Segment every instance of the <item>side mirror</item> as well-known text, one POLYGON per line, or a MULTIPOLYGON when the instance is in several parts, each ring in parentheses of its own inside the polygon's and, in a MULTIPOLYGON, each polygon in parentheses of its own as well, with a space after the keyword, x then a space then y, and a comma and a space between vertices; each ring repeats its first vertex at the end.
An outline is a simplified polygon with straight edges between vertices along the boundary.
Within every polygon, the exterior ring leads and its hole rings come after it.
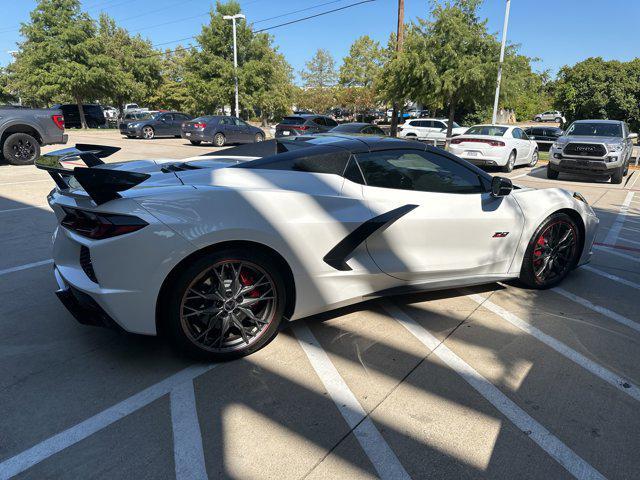
POLYGON ((512 181, 509 178, 497 176, 493 177, 491 185, 491 195, 494 197, 503 197, 509 195, 513 189, 512 181))

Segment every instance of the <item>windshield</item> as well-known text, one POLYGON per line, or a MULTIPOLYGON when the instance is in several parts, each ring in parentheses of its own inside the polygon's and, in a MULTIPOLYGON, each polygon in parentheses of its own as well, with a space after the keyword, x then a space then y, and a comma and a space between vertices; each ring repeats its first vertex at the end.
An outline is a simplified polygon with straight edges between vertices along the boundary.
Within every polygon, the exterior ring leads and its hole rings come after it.
POLYGON ((507 127, 502 127, 496 126, 486 125, 484 126, 474 126, 470 128, 466 131, 465 135, 474 135, 497 136, 503 136, 506 131, 507 131, 507 127))
POLYGON ((616 123, 586 122, 577 122, 572 124, 566 132, 566 135, 571 136, 586 136, 609 137, 622 137, 622 132, 621 125, 616 123))
POLYGON ((304 123, 306 119, 299 117, 284 117, 281 122, 282 125, 300 125, 304 123))

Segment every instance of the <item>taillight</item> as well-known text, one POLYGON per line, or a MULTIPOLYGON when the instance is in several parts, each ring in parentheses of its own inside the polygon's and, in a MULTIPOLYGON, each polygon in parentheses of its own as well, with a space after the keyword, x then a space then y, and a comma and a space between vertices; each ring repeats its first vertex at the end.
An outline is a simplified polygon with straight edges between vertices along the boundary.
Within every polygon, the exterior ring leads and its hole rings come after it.
POLYGON ((205 123, 195 123, 194 122, 193 127, 197 129, 202 129, 206 128, 207 124, 205 123))
POLYGON ((501 146, 505 146, 505 143, 501 141, 485 139, 467 138, 461 138, 454 138, 449 142, 452 144, 460 144, 464 142, 467 143, 483 143, 488 144, 495 147, 501 146))
POLYGON ((52 119, 55 124, 59 129, 64 130, 65 126, 64 117, 63 115, 56 114, 51 116, 52 119))
POLYGON ((100 213, 66 207, 62 207, 66 215, 61 222, 61 225, 85 237, 93 239, 105 239, 137 231, 149 224, 143 220, 134 216, 116 214, 100 213))
POLYGON ((299 130, 303 130, 304 131, 309 129, 309 126, 305 125, 291 125, 289 126, 286 127, 288 128, 299 130))

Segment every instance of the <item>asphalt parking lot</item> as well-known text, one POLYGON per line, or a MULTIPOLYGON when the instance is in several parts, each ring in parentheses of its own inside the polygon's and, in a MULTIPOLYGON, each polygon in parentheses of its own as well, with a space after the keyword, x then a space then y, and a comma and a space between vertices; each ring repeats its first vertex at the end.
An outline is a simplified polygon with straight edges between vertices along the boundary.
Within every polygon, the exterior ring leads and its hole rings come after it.
MULTIPOLYGON (((536 292, 504 284, 377 300, 293 323, 265 348, 245 359, 219 364, 198 364, 175 355, 164 341, 78 325, 55 298, 49 243, 55 222, 44 198, 54 185, 47 175, 31 166, 17 167, 0 164, 0 413, 0 478, 55 479, 346 478, 545 478, 640 478, 640 231, 640 171, 635 170, 625 184, 595 183, 562 176, 560 181, 546 180, 544 168, 518 168, 508 175, 518 184, 541 188, 558 186, 582 192, 601 219, 592 263, 575 271, 559 288, 536 292)), ((104 143, 124 147, 112 159, 190 157, 214 150, 211 146, 194 147, 180 139, 123 140, 114 132, 71 133, 70 143, 104 143)))

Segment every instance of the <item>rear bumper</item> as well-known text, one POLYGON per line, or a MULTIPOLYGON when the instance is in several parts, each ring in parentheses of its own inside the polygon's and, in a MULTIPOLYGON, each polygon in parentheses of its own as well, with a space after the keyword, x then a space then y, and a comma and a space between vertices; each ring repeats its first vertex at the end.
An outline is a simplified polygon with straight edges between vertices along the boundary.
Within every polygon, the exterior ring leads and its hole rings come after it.
POLYGON ((181 138, 192 141, 208 142, 213 140, 209 138, 202 131, 198 131, 186 132, 182 131, 181 134, 181 138))
POLYGON ((66 144, 68 140, 68 134, 63 134, 59 135, 43 135, 42 141, 42 145, 61 144, 66 144))
POLYGON ((91 296, 67 284, 54 264, 54 273, 59 289, 55 292, 57 297, 74 318, 81 324, 85 325, 105 327, 117 330, 123 330, 99 305, 91 296))

